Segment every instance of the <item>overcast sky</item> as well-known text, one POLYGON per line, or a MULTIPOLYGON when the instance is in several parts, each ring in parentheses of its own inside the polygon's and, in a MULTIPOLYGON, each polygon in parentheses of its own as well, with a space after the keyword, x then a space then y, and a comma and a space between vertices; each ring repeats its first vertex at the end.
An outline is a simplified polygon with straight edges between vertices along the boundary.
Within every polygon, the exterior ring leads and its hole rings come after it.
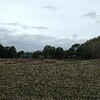
POLYGON ((72 44, 77 43, 82 43, 87 40, 92 38, 95 37, 99 36, 100 32, 100 0, 0 0, 0 43, 6 46, 9 45, 9 46, 13 45, 15 46, 17 50, 23 50, 27 51, 42 50, 45 45, 59 46, 65 48, 63 49, 68 49, 72 44))

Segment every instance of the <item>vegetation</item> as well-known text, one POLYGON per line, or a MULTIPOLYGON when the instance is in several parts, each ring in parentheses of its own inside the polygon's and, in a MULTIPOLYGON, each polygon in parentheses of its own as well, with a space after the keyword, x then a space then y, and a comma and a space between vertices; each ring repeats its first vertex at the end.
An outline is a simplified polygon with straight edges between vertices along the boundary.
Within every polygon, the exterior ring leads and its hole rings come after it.
POLYGON ((0 59, 0 100, 99 100, 100 98, 100 60, 83 60, 79 61, 73 60, 65 60, 67 61, 59 60, 42 60, 24 59, 0 59))
POLYGON ((10 46, 5 47, 0 44, 0 58, 15 58, 17 54, 16 48, 14 46, 8 47, 10 46))
POLYGON ((78 53, 81 58, 89 59, 93 58, 91 59, 96 58, 100 58, 100 36, 96 38, 94 38, 88 41, 81 45, 80 46, 78 50, 79 53, 78 53))
POLYGON ((99 37, 92 39, 82 44, 75 44, 68 50, 63 50, 63 48, 59 47, 56 48, 52 46, 48 45, 46 45, 42 51, 38 50, 32 53, 33 52, 27 52, 21 51, 17 52, 15 47, 13 46, 9 47, 9 46, 5 47, 1 45, 0 46, 0 58, 7 58, 5 59, 0 59, 0 100, 99 100, 100 98, 100 60, 94 60, 92 59, 100 58, 100 37, 99 37), (35 59, 24 59, 27 58, 31 58, 33 57, 35 59), (88 60, 81 60, 83 59, 90 59, 88 60), (77 60, 76 60, 72 58, 77 58, 77 60), (9 58, 13 58, 14 59, 9 59, 9 58), (67 59, 69 58, 71 58, 71 59, 67 59))
POLYGON ((48 45, 46 45, 42 51, 36 50, 38 51, 32 52, 27 52, 21 51, 17 52, 15 47, 14 46, 8 47, 10 46, 5 47, 1 45, 0 46, 0 58, 33 58, 31 57, 38 59, 46 59, 44 58, 53 59, 63 59, 68 58, 66 59, 70 58, 73 59, 71 58, 86 59, 95 59, 100 58, 100 35, 99 37, 91 39, 92 40, 89 40, 86 42, 82 44, 73 44, 69 50, 63 50, 63 48, 59 47, 56 48, 52 46, 48 45))
MULTIPOLYGON (((56 48, 49 45, 46 45, 44 48, 43 53, 41 50, 40 52, 42 53, 38 53, 38 51, 36 51, 32 54, 36 53, 34 54, 38 56, 35 56, 35 57, 39 58, 42 57, 37 55, 41 55, 45 57, 43 58, 52 58, 63 59, 68 58, 66 59, 70 58, 73 59, 71 58, 86 59, 95 59, 100 58, 100 35, 99 37, 91 39, 86 42, 82 44, 75 44, 71 46, 72 47, 68 49, 70 50, 65 50, 64 52, 63 48, 60 47, 56 48)), ((34 58, 34 56, 32 57, 34 58)))

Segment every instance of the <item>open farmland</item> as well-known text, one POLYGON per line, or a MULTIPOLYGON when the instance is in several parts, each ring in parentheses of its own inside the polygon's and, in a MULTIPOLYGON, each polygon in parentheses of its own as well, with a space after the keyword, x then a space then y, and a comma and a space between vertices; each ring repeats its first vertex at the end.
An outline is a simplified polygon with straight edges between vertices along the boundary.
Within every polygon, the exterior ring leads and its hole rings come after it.
POLYGON ((63 61, 53 60, 41 60, 23 59, 0 59, 0 100, 100 100, 100 60, 84 60, 80 61, 70 60, 63 61))

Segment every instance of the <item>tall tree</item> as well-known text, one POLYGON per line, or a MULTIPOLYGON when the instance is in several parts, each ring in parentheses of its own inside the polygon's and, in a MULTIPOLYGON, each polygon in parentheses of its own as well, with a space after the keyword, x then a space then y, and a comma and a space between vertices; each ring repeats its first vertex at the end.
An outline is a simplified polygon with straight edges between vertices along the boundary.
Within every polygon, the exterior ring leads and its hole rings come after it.
POLYGON ((55 54, 55 47, 49 46, 51 45, 46 45, 44 48, 43 52, 44 56, 44 58, 54 58, 55 54))
POLYGON ((59 47, 55 49, 57 50, 55 52, 56 58, 60 59, 64 58, 64 52, 63 48, 59 47))
POLYGON ((99 37, 91 39, 81 45, 78 50, 78 53, 81 58, 89 59, 94 58, 100 58, 100 35, 99 37))
POLYGON ((17 52, 15 47, 13 46, 11 46, 10 49, 11 58, 15 58, 17 56, 17 52))
POLYGON ((77 58, 78 56, 78 52, 77 51, 79 48, 80 44, 76 44, 72 45, 72 46, 68 51, 68 55, 69 53, 70 58, 77 58))
POLYGON ((3 45, 0 44, 0 58, 4 58, 4 50, 5 50, 3 45))
POLYGON ((11 56, 10 47, 8 46, 6 46, 4 52, 4 57, 7 58, 11 58, 11 56))

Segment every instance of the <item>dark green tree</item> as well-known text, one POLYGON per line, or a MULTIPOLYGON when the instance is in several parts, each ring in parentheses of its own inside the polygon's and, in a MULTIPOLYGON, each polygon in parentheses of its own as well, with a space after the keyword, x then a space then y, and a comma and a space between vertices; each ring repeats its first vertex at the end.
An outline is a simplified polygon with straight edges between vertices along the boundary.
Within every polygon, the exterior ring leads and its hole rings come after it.
POLYGON ((44 57, 43 52, 38 50, 34 52, 33 53, 32 57, 36 59, 43 59, 44 57))
POLYGON ((78 52, 77 51, 79 48, 80 44, 76 44, 72 45, 72 46, 68 51, 69 57, 72 58, 77 58, 78 56, 78 52))
POLYGON ((4 52, 4 58, 11 58, 11 56, 10 47, 8 46, 6 46, 4 52))
POLYGON ((59 47, 57 49, 56 47, 55 53, 55 57, 58 59, 63 59, 64 57, 64 52, 63 48, 59 47))
POLYGON ((82 58, 87 59, 91 59, 100 58, 100 35, 99 37, 91 39, 82 44, 81 45, 78 50, 78 55, 82 58))
POLYGON ((4 58, 4 50, 5 50, 3 45, 0 44, 0 58, 4 58))
POLYGON ((68 51, 69 50, 65 50, 64 53, 64 58, 67 59, 69 58, 68 51))
POLYGON ((10 49, 10 54, 11 58, 16 58, 17 54, 16 48, 13 46, 11 46, 10 49))
POLYGON ((23 58, 24 54, 24 51, 21 51, 17 52, 17 58, 23 58))
POLYGON ((44 56, 44 58, 54 58, 55 56, 55 47, 49 46, 51 45, 46 45, 44 48, 43 52, 44 56))

